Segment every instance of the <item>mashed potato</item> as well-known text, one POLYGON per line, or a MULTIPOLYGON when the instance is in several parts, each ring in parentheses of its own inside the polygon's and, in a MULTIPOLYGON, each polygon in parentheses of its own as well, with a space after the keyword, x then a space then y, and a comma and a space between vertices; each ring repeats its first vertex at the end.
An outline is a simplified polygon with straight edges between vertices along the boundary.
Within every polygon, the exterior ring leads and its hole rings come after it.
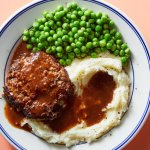
POLYGON ((49 143, 59 143, 64 144, 67 146, 69 146, 77 144, 80 142, 90 142, 95 140, 99 137, 103 135, 114 127, 118 125, 123 115, 126 111, 128 107, 129 88, 130 82, 130 81, 127 74, 123 71, 121 61, 117 58, 106 58, 99 57, 101 58, 86 58, 81 60, 77 59, 75 59, 71 65, 67 67, 66 68, 67 71, 71 80, 75 86, 75 92, 79 95, 83 94, 82 93, 81 85, 82 85, 86 86, 91 77, 97 72, 100 71, 104 71, 108 73, 109 75, 113 76, 114 80, 116 83, 116 88, 114 91, 112 102, 108 104, 106 108, 102 110, 106 112, 106 117, 101 121, 98 123, 91 126, 87 127, 85 123, 83 122, 64 132, 60 134, 57 133, 53 131, 46 125, 39 121, 30 119, 25 119, 22 123, 22 125, 27 123, 31 126, 32 130, 33 133, 47 141, 49 143))

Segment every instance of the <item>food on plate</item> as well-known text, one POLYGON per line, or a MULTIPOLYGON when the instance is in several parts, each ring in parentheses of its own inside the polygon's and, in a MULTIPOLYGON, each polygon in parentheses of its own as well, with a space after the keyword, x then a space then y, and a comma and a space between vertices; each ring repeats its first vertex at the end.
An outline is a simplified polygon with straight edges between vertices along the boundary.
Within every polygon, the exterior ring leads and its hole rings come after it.
POLYGON ((73 86, 71 82, 65 69, 58 63, 54 57, 46 54, 47 53, 42 52, 38 52, 36 53, 32 53, 28 55, 23 55, 12 63, 9 71, 7 75, 6 85, 4 87, 4 96, 5 96, 8 103, 19 111, 23 112, 25 116, 29 118, 40 119, 48 119, 52 120, 58 117, 58 116, 66 106, 70 98, 73 94, 73 86))
POLYGON ((64 144, 67 146, 75 145, 81 142, 86 142, 90 143, 103 135, 114 127, 120 124, 121 119, 123 115, 126 111, 128 107, 129 87, 130 82, 128 76, 122 69, 122 65, 119 59, 113 58, 89 58, 82 60, 75 59, 71 65, 66 67, 66 69, 72 82, 75 86, 75 91, 78 96, 73 102, 73 105, 69 107, 71 109, 66 111, 66 115, 64 112, 61 117, 47 124, 37 120, 25 119, 23 120, 22 125, 27 124, 32 128, 32 132, 38 136, 44 139, 49 143, 57 143, 64 144))
POLYGON ((94 58, 98 57, 99 53, 107 51, 111 53, 116 56, 120 56, 121 62, 125 65, 128 61, 130 57, 130 50, 127 44, 123 41, 121 33, 117 29, 113 20, 109 18, 107 14, 101 13, 102 12, 95 13, 91 10, 85 9, 80 8, 76 3, 73 3, 66 8, 62 6, 58 7, 57 9, 50 13, 47 11, 43 11, 43 17, 36 20, 33 24, 32 28, 23 32, 23 39, 27 44, 27 48, 32 49, 33 53, 38 51, 43 50, 47 53, 54 55, 58 59, 61 64, 65 66, 70 65, 74 58, 83 58, 89 56, 94 58))
POLYGON ((7 117, 10 123, 15 126, 29 131, 50 143, 55 143, 64 144, 67 146, 75 145, 81 142, 92 142, 119 124, 124 113, 127 111, 130 86, 130 80, 125 69, 130 58, 130 50, 128 46, 124 41, 121 34, 118 30, 112 19, 109 18, 108 15, 100 12, 96 13, 90 10, 80 8, 75 2, 65 8, 61 5, 51 13, 44 11, 43 18, 37 19, 36 20, 31 28, 23 32, 23 36, 21 41, 16 49, 10 62, 10 66, 7 66, 6 78, 6 82, 4 86, 4 94, 7 104, 5 111, 7 117), (12 118, 15 118, 16 125, 12 118))

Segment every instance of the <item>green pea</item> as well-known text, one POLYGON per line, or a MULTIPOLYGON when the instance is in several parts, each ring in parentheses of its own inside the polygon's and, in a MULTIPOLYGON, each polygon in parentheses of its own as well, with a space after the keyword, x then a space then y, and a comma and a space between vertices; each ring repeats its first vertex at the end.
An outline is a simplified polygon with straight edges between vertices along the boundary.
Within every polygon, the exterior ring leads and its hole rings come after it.
POLYGON ((61 65, 65 66, 66 64, 64 59, 60 59, 59 62, 61 65))
POLYGON ((50 27, 54 26, 54 22, 55 21, 51 20, 48 22, 50 27))
POLYGON ((42 44, 43 44, 43 48, 46 48, 48 46, 48 42, 47 41, 43 41, 42 44))
POLYGON ((94 52, 92 52, 91 55, 92 58, 97 58, 97 54, 94 52))
POLYGON ((56 47, 56 51, 60 53, 64 50, 63 49, 61 46, 57 46, 59 47, 56 47))
POLYGON ((94 47, 98 47, 99 46, 99 42, 98 41, 94 41, 93 44, 94 47))
POLYGON ((24 30, 23 33, 24 36, 29 36, 29 31, 28 30, 24 30))
POLYGON ((102 25, 102 20, 101 19, 97 19, 96 22, 98 25, 102 25))
POLYGON ((73 37, 74 35, 72 31, 69 31, 68 34, 70 37, 73 37))
POLYGON ((71 53, 68 53, 68 57, 72 60, 74 59, 75 55, 73 52, 69 52, 71 53))
POLYGON ((125 48, 125 53, 130 55, 130 49, 128 47, 126 50, 125 48))
POLYGON ((68 23, 65 23, 61 26, 65 29, 69 29, 69 27, 68 23))
POLYGON ((35 47, 33 47, 32 52, 34 53, 39 51, 39 48, 35 47))
POLYGON ((72 13, 72 14, 77 15, 78 15, 78 13, 75 9, 72 13))
POLYGON ((104 29, 103 32, 103 34, 109 33, 109 30, 108 29, 104 29))
POLYGON ((72 31, 74 34, 77 33, 78 30, 77 27, 73 27, 72 30, 72 31))
POLYGON ((44 31, 48 32, 49 31, 49 27, 45 26, 44 29, 44 31))
POLYGON ((114 51, 115 51, 117 47, 116 44, 113 44, 111 50, 114 51))
POLYGON ((66 64, 69 65, 70 65, 72 61, 70 60, 72 59, 66 59, 66 64))
POLYGON ((78 14, 80 17, 83 16, 84 12, 82 11, 78 11, 78 14))
POLYGON ((76 44, 75 43, 71 43, 71 47, 74 48, 76 47, 76 44))
POLYGON ((33 25, 34 28, 38 28, 40 24, 38 23, 40 22, 34 22, 33 25))
POLYGON ((41 41, 45 40, 47 37, 45 34, 43 34, 39 37, 40 41, 41 41))
POLYGON ((74 38, 73 37, 69 37, 69 41, 70 43, 74 42, 74 38))
POLYGON ((52 47, 48 47, 46 50, 46 54, 47 53, 51 54, 52 53, 51 48, 52 47))
POLYGON ((72 47, 71 46, 67 46, 66 48, 66 52, 71 52, 72 51, 72 47))
POLYGON ((78 34, 79 36, 83 36, 84 34, 84 32, 81 28, 79 31, 78 29, 78 34))
POLYGON ((83 27, 87 26, 86 25, 86 20, 85 22, 84 20, 80 22, 80 26, 83 27))
POLYGON ((47 38, 50 34, 49 33, 49 32, 46 32, 44 33, 47 38))
POLYGON ((94 19, 96 19, 96 15, 93 11, 91 14, 91 18, 94 19))
POLYGON ((75 54, 79 54, 80 53, 80 49, 79 48, 75 48, 74 50, 75 54))
POLYGON ((40 31, 44 30, 44 25, 40 25, 39 28, 39 30, 42 30, 40 31))
POLYGON ((121 48, 121 46, 117 44, 117 49, 120 50, 121 48))
POLYGON ((100 43, 100 47, 105 47, 106 45, 106 40, 104 39, 102 40, 100 40, 99 45, 100 43))
POLYGON ((120 56, 124 56, 125 55, 125 51, 124 50, 120 50, 120 56))
POLYGON ((91 28, 86 28, 86 30, 89 34, 92 30, 91 28))
POLYGON ((68 32, 68 31, 63 29, 62 31, 64 35, 69 33, 68 32))
POLYGON ((107 41, 110 40, 111 37, 109 33, 107 33, 104 35, 104 39, 107 41))
POLYGON ((55 31, 54 30, 50 30, 50 35, 52 35, 52 37, 55 33, 55 31))
POLYGON ((76 9, 77 7, 77 3, 73 2, 71 4, 71 8, 76 9))
POLYGON ((81 19, 83 21, 87 20, 86 19, 86 16, 82 16, 81 19))
POLYGON ((102 14, 101 12, 98 12, 96 15, 97 18, 101 18, 102 14))
POLYGON ((68 35, 64 35, 62 38, 63 41, 68 41, 69 39, 68 35))
POLYGON ((36 38, 35 37, 31 37, 31 41, 32 43, 36 43, 36 38))
POLYGON ((48 14, 48 11, 45 11, 42 13, 44 17, 48 14))
POLYGON ((109 41, 106 45, 107 50, 108 49, 111 49, 112 47, 112 43, 110 42, 109 41))
POLYGON ((78 41, 77 43, 76 41, 76 46, 77 48, 81 48, 82 44, 82 43, 78 41))
POLYGON ((54 44, 56 46, 60 46, 61 44, 57 41, 55 41, 54 44))
POLYGON ((41 22, 44 23, 46 22, 46 18, 44 16, 42 19, 41 17, 41 22))
POLYGON ((87 42, 86 44, 86 48, 89 49, 93 48, 93 46, 92 42, 87 42))
POLYGON ((109 26, 113 27, 115 25, 114 21, 110 20, 109 25, 109 26))
POLYGON ((64 8, 64 7, 60 5, 61 6, 58 6, 56 10, 58 11, 62 11, 64 8))
POLYGON ((74 21, 73 26, 75 27, 79 27, 79 23, 80 25, 79 21, 74 21))
POLYGON ((57 33, 58 37, 62 37, 63 35, 62 31, 58 31, 57 33))
POLYGON ((27 46, 27 49, 32 49, 33 45, 32 47, 32 44, 27 44, 26 48, 27 46))
POLYGON ((55 17, 54 15, 54 19, 57 21, 60 20, 61 16, 62 17, 60 12, 56 12, 55 17))
POLYGON ((39 32, 41 31, 36 31, 35 33, 35 37, 39 37, 41 33, 39 32))
POLYGON ((127 47, 127 44, 125 43, 124 42, 121 46, 121 47, 124 51, 127 47))
POLYGON ((52 53, 55 53, 56 51, 56 46, 53 45, 51 48, 52 53))
POLYGON ((104 24, 103 27, 104 29, 108 29, 109 27, 109 25, 108 24, 104 24))
POLYGON ((102 30, 102 27, 99 25, 98 24, 95 28, 96 32, 98 32, 102 30))
POLYGON ((105 23, 108 21, 108 18, 106 14, 103 14, 101 18, 102 22, 105 23))
POLYGON ((42 43, 38 43, 38 48, 41 49, 44 47, 42 43))
POLYGON ((81 52, 84 53, 88 52, 87 51, 87 50, 86 46, 82 46, 81 48, 81 52))
POLYGON ((23 41, 27 42, 29 38, 28 37, 24 35, 22 39, 23 39, 23 41))
POLYGON ((120 52, 119 50, 116 50, 112 53, 116 56, 118 56, 120 52))
POLYGON ((115 35, 117 31, 115 28, 110 30, 110 34, 115 35))
POLYGON ((121 61, 124 65, 127 61, 129 59, 126 57, 121 57, 121 61))
POLYGON ((88 32, 84 32, 84 36, 86 39, 89 35, 88 32))
POLYGON ((96 21, 93 19, 89 19, 88 23, 89 22, 91 24, 92 24, 96 21))
POLYGON ((117 42, 116 43, 119 45, 120 45, 124 42, 123 41, 119 39, 115 41, 117 42))
POLYGON ((115 37, 117 39, 121 39, 121 33, 120 32, 116 32, 115 37))
POLYGON ((76 15, 72 14, 71 15, 71 19, 75 20, 76 19, 76 15))
POLYGON ((56 56, 59 58, 62 58, 63 56, 63 54, 58 52, 57 54, 56 52, 56 56))
POLYGON ((86 10, 84 13, 84 15, 89 17, 91 15, 92 11, 90 10, 86 10))
POLYGON ((54 40, 57 40, 58 36, 57 34, 54 34, 53 37, 54 40))
POLYGON ((83 37, 79 37, 78 39, 81 43, 85 41, 85 38, 83 37))

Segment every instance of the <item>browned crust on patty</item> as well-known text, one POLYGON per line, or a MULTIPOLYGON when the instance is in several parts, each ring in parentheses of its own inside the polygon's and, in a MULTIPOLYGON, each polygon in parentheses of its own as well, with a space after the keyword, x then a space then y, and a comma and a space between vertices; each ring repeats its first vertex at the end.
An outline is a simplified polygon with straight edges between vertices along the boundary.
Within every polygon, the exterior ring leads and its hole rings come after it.
POLYGON ((52 120, 58 117, 63 110, 67 105, 71 96, 74 94, 74 88, 64 67, 60 65, 54 57, 43 52, 39 52, 37 53, 32 53, 27 56, 25 55, 21 57, 13 62, 7 75, 6 83, 4 87, 4 96, 7 102, 12 106, 19 111, 23 112, 26 117, 36 119, 52 120))

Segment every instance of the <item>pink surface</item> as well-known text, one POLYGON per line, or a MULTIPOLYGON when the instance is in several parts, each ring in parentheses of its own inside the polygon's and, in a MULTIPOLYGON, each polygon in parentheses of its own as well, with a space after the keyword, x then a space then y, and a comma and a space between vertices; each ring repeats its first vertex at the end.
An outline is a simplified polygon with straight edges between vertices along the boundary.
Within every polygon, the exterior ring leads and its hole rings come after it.
MULTIPOLYGON (((149 46, 150 46, 150 28, 149 30, 150 24, 149 16, 150 12, 150 1, 148 0, 105 0, 111 3, 120 9, 130 17, 135 23, 137 25, 144 36, 149 46)), ((149 150, 150 148, 150 144, 149 139, 150 131, 149 126, 150 128, 150 116, 141 130, 138 134, 124 149, 125 150, 141 150, 139 149, 145 150, 149 150)), ((31 0, 1 0, 0 7, 0 25, 13 13, 19 8, 25 4, 29 2, 31 2, 31 0), (9 8, 8 6, 9 4, 9 8)), ((14 150, 14 149, 0 134, 0 150, 14 150)))

